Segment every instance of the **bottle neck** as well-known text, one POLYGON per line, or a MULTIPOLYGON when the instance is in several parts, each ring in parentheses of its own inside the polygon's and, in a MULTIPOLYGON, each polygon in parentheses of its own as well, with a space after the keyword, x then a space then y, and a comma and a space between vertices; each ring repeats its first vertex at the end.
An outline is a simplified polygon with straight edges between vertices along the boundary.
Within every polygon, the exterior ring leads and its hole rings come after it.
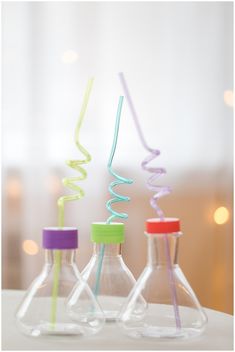
POLYGON ((47 264, 52 264, 57 260, 59 259, 61 264, 71 264, 75 263, 76 255, 76 249, 68 250, 69 249, 57 250, 47 250, 46 248, 45 253, 45 260, 47 264))
POLYGON ((94 243, 93 251, 94 255, 98 255, 101 253, 103 253, 104 256, 111 256, 115 257, 116 256, 120 256, 121 254, 121 244, 100 244, 94 243))
POLYGON ((148 265, 159 265, 163 266, 176 265, 178 261, 178 251, 179 239, 180 233, 175 233, 173 234, 147 234, 148 240, 148 265))

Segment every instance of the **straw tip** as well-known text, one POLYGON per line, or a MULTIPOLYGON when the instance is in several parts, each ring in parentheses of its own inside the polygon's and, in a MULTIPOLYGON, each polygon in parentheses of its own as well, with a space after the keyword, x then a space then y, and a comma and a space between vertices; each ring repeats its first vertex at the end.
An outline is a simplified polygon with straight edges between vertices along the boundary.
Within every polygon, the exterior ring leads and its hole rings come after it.
POLYGON ((95 77, 94 79, 94 77, 90 77, 88 80, 88 85, 90 88, 91 89, 93 85, 95 77))

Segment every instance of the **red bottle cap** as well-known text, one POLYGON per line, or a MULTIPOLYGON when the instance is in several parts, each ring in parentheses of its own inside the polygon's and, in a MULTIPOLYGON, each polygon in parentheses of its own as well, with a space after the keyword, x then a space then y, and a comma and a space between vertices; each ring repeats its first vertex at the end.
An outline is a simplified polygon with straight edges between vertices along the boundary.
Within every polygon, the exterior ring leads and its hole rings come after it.
POLYGON ((176 218, 166 218, 163 220, 162 220, 158 218, 150 218, 152 219, 147 219, 146 224, 146 232, 152 234, 170 233, 179 232, 180 230, 180 220, 176 218))

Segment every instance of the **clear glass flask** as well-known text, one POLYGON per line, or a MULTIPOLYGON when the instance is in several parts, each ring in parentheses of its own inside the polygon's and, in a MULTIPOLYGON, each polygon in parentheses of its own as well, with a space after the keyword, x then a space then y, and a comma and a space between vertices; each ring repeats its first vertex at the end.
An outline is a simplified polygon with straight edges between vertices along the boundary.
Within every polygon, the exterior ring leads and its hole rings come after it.
POLYGON ((118 324, 123 333, 135 338, 185 338, 195 336, 203 332, 207 322, 207 317, 196 296, 186 279, 178 264, 178 253, 179 237, 181 236, 180 227, 180 223, 178 219, 167 218, 163 221, 156 219, 148 219, 146 223, 146 235, 148 239, 148 260, 146 266, 124 304, 118 319, 118 324), (143 298, 147 303, 143 304, 143 298))
POLYGON ((16 313, 16 321, 19 328, 24 334, 36 337, 43 335, 74 335, 79 336, 95 334, 102 328, 105 320, 104 316, 91 290, 81 276, 78 270, 75 260, 78 243, 78 234, 76 228, 45 228, 43 231, 43 247, 45 250, 45 263, 41 272, 28 289, 16 313), (66 304, 67 298, 75 284, 79 287, 80 293, 78 302, 79 312, 75 319, 67 309, 66 304))
MULTIPOLYGON (((92 233, 91 238, 94 243, 94 251, 90 261, 82 272, 81 275, 91 288, 101 307, 105 315, 106 321, 115 321, 121 308, 122 304, 136 282, 134 277, 124 262, 121 253, 121 245, 124 241, 124 223, 113 223, 109 224, 103 223, 92 223, 92 233)), ((77 301, 77 295, 79 288, 76 286, 69 298, 69 305, 74 312, 76 311, 77 301)))

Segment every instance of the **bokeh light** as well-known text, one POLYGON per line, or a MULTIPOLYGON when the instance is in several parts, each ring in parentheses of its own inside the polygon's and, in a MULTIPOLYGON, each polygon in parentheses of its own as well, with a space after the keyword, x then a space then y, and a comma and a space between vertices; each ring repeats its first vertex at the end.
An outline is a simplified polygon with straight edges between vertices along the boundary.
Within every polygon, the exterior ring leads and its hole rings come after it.
POLYGON ((229 217, 229 212, 227 208, 222 206, 218 208, 217 208, 214 213, 214 220, 216 224, 220 225, 224 224, 228 221, 229 217))
POLYGON ((25 240, 22 245, 22 247, 25 253, 29 255, 35 255, 37 254, 39 250, 38 246, 36 242, 32 240, 25 240))
POLYGON ((17 199, 21 196, 22 190, 21 184, 19 179, 16 177, 10 177, 7 181, 6 188, 7 196, 11 199, 17 199))
POLYGON ((234 105, 234 98, 233 91, 231 90, 226 90, 224 93, 224 100, 225 104, 231 107, 235 106, 234 105))
POLYGON ((77 61, 78 57, 78 55, 75 51, 71 50, 68 50, 64 52, 62 56, 62 62, 67 64, 71 64, 77 61))

